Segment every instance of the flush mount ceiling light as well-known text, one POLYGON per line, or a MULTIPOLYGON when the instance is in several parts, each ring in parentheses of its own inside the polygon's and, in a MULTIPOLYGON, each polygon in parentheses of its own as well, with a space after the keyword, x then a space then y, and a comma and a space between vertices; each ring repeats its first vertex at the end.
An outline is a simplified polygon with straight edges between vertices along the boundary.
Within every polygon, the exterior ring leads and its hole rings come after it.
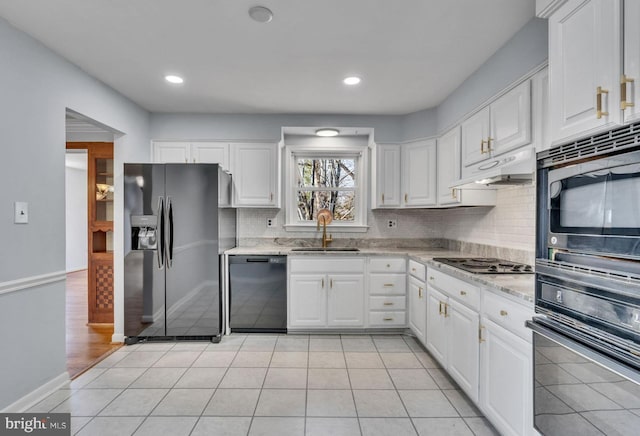
POLYGON ((360 83, 361 82, 361 78, 356 76, 349 76, 351 77, 346 77, 343 81, 344 84, 349 85, 356 85, 360 83))
POLYGON ((166 81, 173 84, 181 84, 185 81, 184 80, 182 77, 174 75, 166 75, 165 78, 166 81))
POLYGON ((261 6, 255 6, 250 8, 248 12, 250 17, 255 21, 261 23, 266 23, 270 22, 273 18, 273 14, 271 10, 265 7, 261 6))
POLYGON ((318 136, 325 137, 331 137, 339 135, 339 130, 331 128, 324 128, 316 130, 315 134, 318 136))

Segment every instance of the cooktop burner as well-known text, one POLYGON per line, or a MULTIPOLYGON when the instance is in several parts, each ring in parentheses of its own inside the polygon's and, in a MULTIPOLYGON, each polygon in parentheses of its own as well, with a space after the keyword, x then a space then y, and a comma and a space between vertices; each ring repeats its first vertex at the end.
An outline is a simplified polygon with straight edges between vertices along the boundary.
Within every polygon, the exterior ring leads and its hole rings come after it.
POLYGON ((500 259, 490 258, 435 258, 432 260, 445 264, 473 273, 480 274, 532 274, 534 271, 530 265, 523 264, 500 259))

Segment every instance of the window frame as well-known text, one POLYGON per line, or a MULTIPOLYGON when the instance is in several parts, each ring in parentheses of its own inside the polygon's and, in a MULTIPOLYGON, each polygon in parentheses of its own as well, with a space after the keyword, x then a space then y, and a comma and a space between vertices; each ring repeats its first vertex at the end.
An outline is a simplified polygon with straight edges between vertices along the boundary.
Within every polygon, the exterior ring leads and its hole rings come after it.
MULTIPOLYGON (((368 188, 367 182, 368 154, 368 146, 350 145, 329 147, 311 144, 307 145, 285 145, 286 188, 285 195, 286 222, 284 226, 286 231, 311 232, 317 232, 317 221, 304 222, 297 219, 297 204, 298 198, 297 193, 300 189, 297 185, 297 159, 302 158, 331 159, 348 158, 355 159, 355 169, 356 173, 354 190, 355 196, 355 219, 351 223, 334 221, 326 227, 334 232, 366 232, 369 228, 367 224, 368 188)), ((307 191, 325 191, 338 190, 346 191, 350 189, 327 189, 310 187, 307 191)))

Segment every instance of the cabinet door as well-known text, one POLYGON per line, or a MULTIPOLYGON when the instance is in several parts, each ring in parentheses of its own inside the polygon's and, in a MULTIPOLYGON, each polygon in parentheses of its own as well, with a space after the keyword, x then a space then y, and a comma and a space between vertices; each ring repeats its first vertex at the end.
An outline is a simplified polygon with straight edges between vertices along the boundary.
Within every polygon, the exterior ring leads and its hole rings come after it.
POLYGON ((448 340, 443 310, 444 305, 447 301, 447 297, 429 285, 427 288, 427 310, 426 343, 426 347, 441 364, 446 367, 447 345, 448 340))
POLYGON ((153 162, 160 163, 188 163, 190 160, 190 143, 184 142, 153 142, 153 162))
POLYGON ((222 142, 198 142, 192 144, 192 162, 197 163, 218 163, 225 170, 229 171, 229 144, 222 142))
POLYGON ((552 141, 559 142, 568 138, 584 136, 595 131, 611 128, 619 124, 621 120, 619 82, 621 70, 621 7, 620 0, 569 0, 549 18, 549 58, 550 108, 552 141), (598 87, 607 92, 598 99, 597 94, 598 87), (601 100, 601 116, 598 118, 598 100, 601 100))
POLYGON ((445 315, 448 321, 447 332, 449 336, 448 367, 449 374, 457 381, 460 386, 474 402, 478 401, 479 348, 479 340, 478 336, 479 326, 479 314, 450 298, 445 315))
POLYGON ((534 435, 532 417, 532 345, 489 320, 483 319, 483 338, 481 364, 482 372, 480 405, 483 412, 502 435, 534 435))
POLYGON ((325 275, 321 274, 291 274, 289 277, 289 293, 288 297, 289 305, 289 317, 288 324, 293 327, 322 327, 326 326, 327 302, 327 280, 325 275))
POLYGON ((443 205, 459 203, 462 191, 448 186, 460 178, 460 167, 461 163, 460 156, 460 128, 456 127, 439 138, 437 142, 437 161, 438 183, 438 204, 443 205))
POLYGON ((466 167, 487 159, 489 157, 487 140, 489 136, 489 122, 490 112, 488 106, 466 120, 461 125, 461 137, 462 165, 466 167))
POLYGON ((505 152, 525 145, 531 143, 531 92, 530 81, 527 80, 499 98, 489 106, 490 114, 490 133, 487 146, 493 156, 501 154, 505 152))
POLYGON ((401 204, 401 178, 400 174, 401 158, 401 145, 381 144, 376 146, 376 178, 375 182, 376 184, 375 197, 372 204, 378 207, 399 207, 401 204))
POLYGON ((341 275, 333 274, 328 276, 328 326, 343 326, 360 327, 364 326, 364 277, 360 274, 343 274, 341 275))
POLYGON ((234 167, 233 171, 234 199, 234 207, 277 207, 277 185, 278 177, 277 144, 232 144, 234 167))
POLYGON ((425 336, 427 311, 426 294, 426 288, 424 283, 413 277, 409 277, 409 325, 412 331, 420 341, 420 342, 425 343, 425 336))
POLYGON ((408 206, 427 206, 436 204, 436 142, 433 140, 416 142, 403 145, 403 187, 404 191, 403 196, 403 205, 408 206))
POLYGON ((638 24, 640 21, 640 3, 636 0, 625 0, 624 5, 624 72, 626 79, 633 80, 633 82, 625 81, 621 86, 626 94, 625 98, 621 98, 625 122, 630 122, 640 118, 640 27, 638 24), (625 106, 623 102, 631 102, 634 106, 625 106))

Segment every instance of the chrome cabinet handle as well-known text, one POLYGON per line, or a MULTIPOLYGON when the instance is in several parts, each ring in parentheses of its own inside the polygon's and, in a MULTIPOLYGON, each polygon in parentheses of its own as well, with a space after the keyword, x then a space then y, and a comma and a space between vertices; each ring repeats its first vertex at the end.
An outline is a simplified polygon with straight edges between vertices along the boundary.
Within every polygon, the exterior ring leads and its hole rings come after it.
POLYGON ((503 315, 503 317, 508 315, 508 312, 505 310, 500 310, 500 312, 499 312, 502 317, 503 315))
POLYGON ((467 295, 467 292, 465 291, 460 291, 460 295, 463 296, 467 295))
POLYGON ((393 321, 394 318, 390 317, 386 318, 383 318, 384 321, 393 321))
POLYGON ((332 290, 333 286, 333 279, 330 279, 330 287, 332 290))
POLYGON ((384 302, 383 305, 386 306, 391 306, 395 303, 391 302, 384 302))
POLYGON ((483 337, 482 332, 485 327, 481 325, 480 324, 478 331, 478 337, 479 343, 481 343, 485 342, 485 338, 484 340, 483 337))
POLYGON ((418 295, 420 299, 422 298, 423 294, 423 289, 424 288, 420 287, 418 289, 418 295))

